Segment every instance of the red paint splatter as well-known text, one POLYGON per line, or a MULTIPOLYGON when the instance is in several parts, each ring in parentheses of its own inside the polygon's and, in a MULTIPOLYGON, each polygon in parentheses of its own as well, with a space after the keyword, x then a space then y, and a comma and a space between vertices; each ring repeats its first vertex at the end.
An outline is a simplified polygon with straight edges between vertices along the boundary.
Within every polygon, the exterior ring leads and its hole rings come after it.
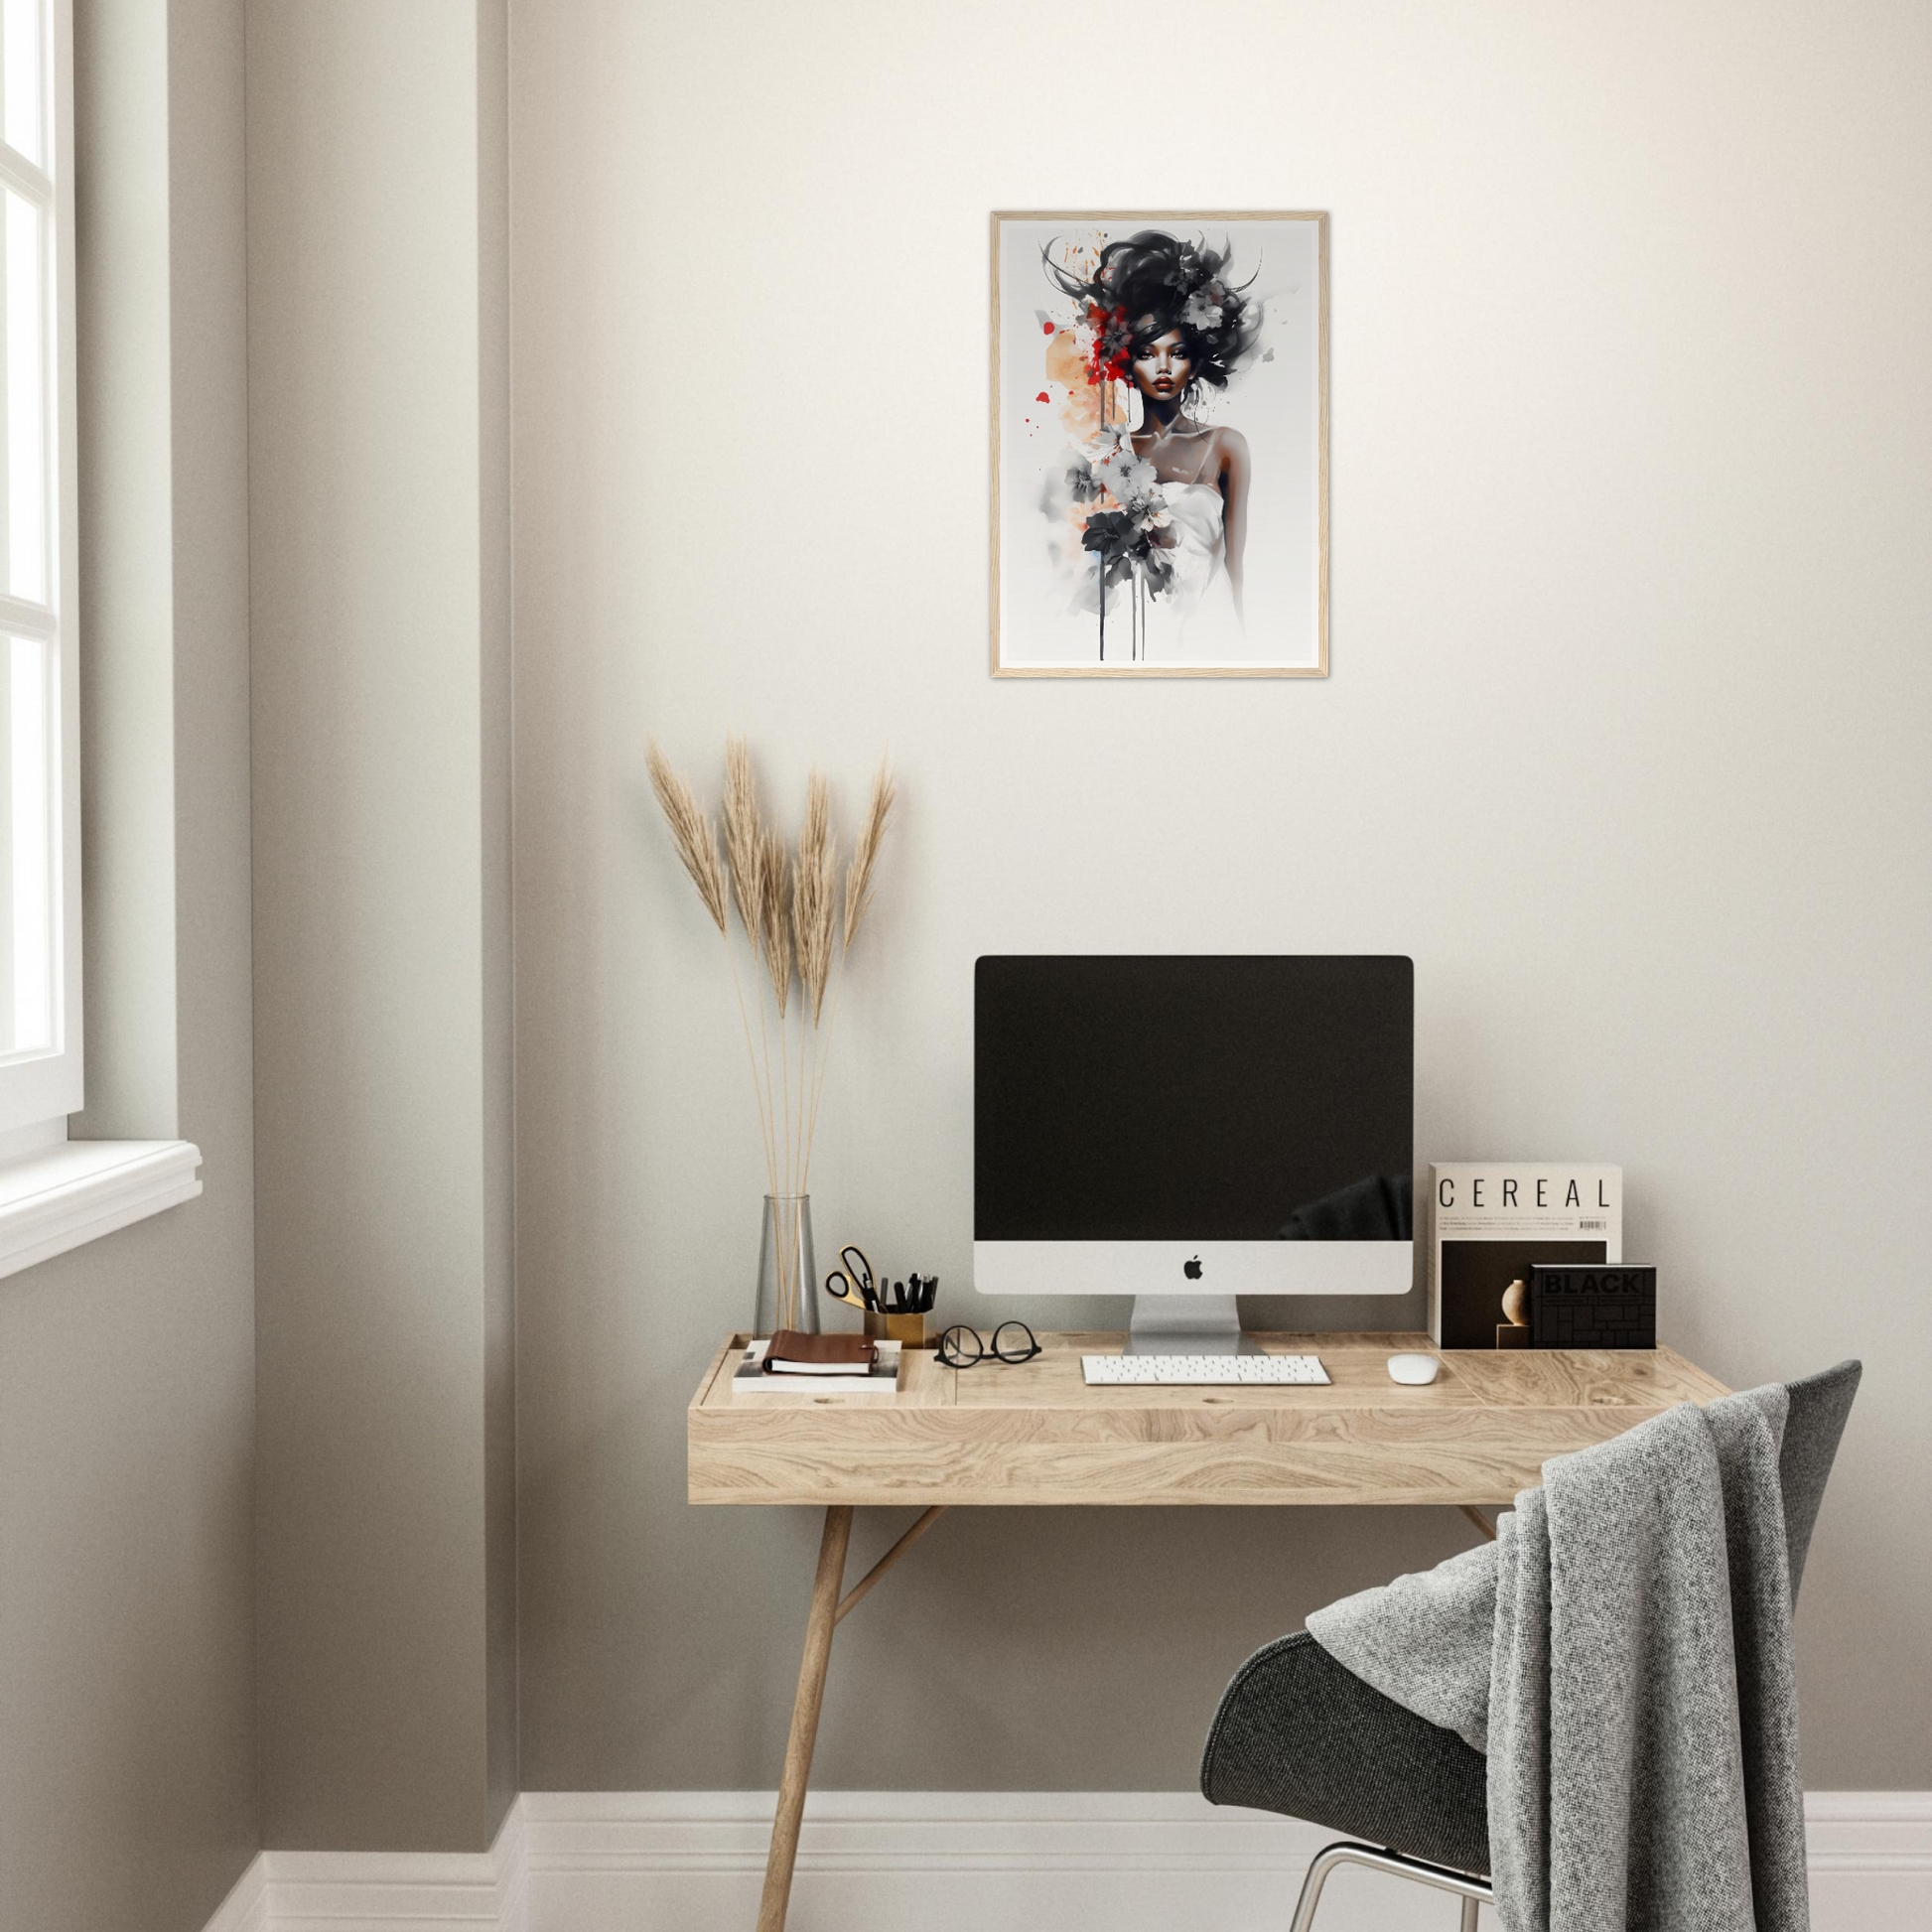
POLYGON ((1055 325, 1049 321, 1042 325, 1044 335, 1050 336, 1055 333, 1055 325))
POLYGON ((1050 403, 1050 397, 1047 392, 1041 391, 1036 396, 1036 401, 1043 403, 1050 403))
POLYGON ((1131 339, 1124 307, 1116 307, 1110 313, 1097 303, 1088 302, 1088 320, 1096 338, 1086 359, 1089 385, 1098 386, 1105 380, 1125 379, 1131 362, 1131 339))

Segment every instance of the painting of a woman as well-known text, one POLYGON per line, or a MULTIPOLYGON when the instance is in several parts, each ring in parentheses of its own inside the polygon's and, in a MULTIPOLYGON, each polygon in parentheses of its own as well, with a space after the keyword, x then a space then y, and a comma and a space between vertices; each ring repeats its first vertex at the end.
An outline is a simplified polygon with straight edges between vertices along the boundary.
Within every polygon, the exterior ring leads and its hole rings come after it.
POLYGON ((1102 413, 1096 442, 1069 476, 1069 490, 1089 502, 1103 494, 1113 507, 1088 513, 1082 538, 1097 562, 1080 598, 1081 608, 1128 617, 1130 652, 1144 658, 1150 625, 1170 618, 1176 642, 1211 593, 1223 592, 1239 624, 1251 458, 1247 441, 1232 424, 1206 425, 1188 412, 1208 387, 1220 391, 1254 345, 1258 327, 1243 292, 1229 279, 1225 252, 1151 227, 1103 246, 1089 276, 1082 277, 1042 252, 1043 269, 1052 286, 1083 308, 1093 337, 1088 365, 1102 413), (1139 425, 1109 418, 1110 392, 1123 375, 1131 382, 1139 425))
POLYGON ((996 507, 1001 578, 996 587, 996 671, 1046 674, 1056 671, 1319 671, 1323 666, 1319 446, 1326 417, 1319 376, 1320 253, 1311 217, 1231 217, 1219 232, 1167 220, 996 216, 996 264, 1005 290, 1031 252, 1035 298, 1003 296, 996 340, 996 507), (1012 353, 1018 381, 1001 379, 998 364, 1012 353), (1302 632, 1284 640, 1285 618, 1302 632))

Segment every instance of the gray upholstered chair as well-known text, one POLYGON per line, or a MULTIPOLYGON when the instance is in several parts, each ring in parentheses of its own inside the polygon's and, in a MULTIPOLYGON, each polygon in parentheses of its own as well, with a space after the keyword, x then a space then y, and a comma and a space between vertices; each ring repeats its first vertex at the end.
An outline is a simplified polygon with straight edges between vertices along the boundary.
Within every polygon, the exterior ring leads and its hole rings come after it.
MULTIPOLYGON (((1411 1713, 1338 1664, 1303 1630, 1272 1643, 1251 1657, 1235 1676, 1213 1720, 1202 1759, 1201 1788, 1211 1802, 1277 1811, 1351 1835, 1317 1855, 1308 1874, 1290 1932, 1309 1932, 1327 1875, 1341 1863, 1356 1863, 1402 1875, 1460 1897, 1463 1932, 1474 1932, 1480 1902, 1491 1898, 1485 1758, 1455 1734, 1411 1713)), ((1861 1376, 1861 1363, 1852 1361, 1788 1386, 1790 1406, 1779 1458, 1794 1601, 1823 1493, 1861 1376)))

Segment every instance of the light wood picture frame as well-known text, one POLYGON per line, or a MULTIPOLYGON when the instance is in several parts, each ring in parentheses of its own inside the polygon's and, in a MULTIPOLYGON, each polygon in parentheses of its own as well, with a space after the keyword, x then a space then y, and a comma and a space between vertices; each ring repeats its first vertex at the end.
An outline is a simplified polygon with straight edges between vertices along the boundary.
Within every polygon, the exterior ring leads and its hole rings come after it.
POLYGON ((1328 675, 1328 217, 1326 211, 995 211, 991 218, 991 667, 994 677, 1316 677, 1328 675))

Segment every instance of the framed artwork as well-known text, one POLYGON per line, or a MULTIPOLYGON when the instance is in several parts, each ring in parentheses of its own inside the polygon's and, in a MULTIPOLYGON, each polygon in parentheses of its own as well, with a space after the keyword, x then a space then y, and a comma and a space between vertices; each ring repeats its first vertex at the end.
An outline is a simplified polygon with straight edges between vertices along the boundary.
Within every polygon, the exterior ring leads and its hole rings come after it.
POLYGON ((992 218, 992 667, 994 676, 1325 676, 1327 671, 1327 214, 1319 212, 996 212, 992 218))

